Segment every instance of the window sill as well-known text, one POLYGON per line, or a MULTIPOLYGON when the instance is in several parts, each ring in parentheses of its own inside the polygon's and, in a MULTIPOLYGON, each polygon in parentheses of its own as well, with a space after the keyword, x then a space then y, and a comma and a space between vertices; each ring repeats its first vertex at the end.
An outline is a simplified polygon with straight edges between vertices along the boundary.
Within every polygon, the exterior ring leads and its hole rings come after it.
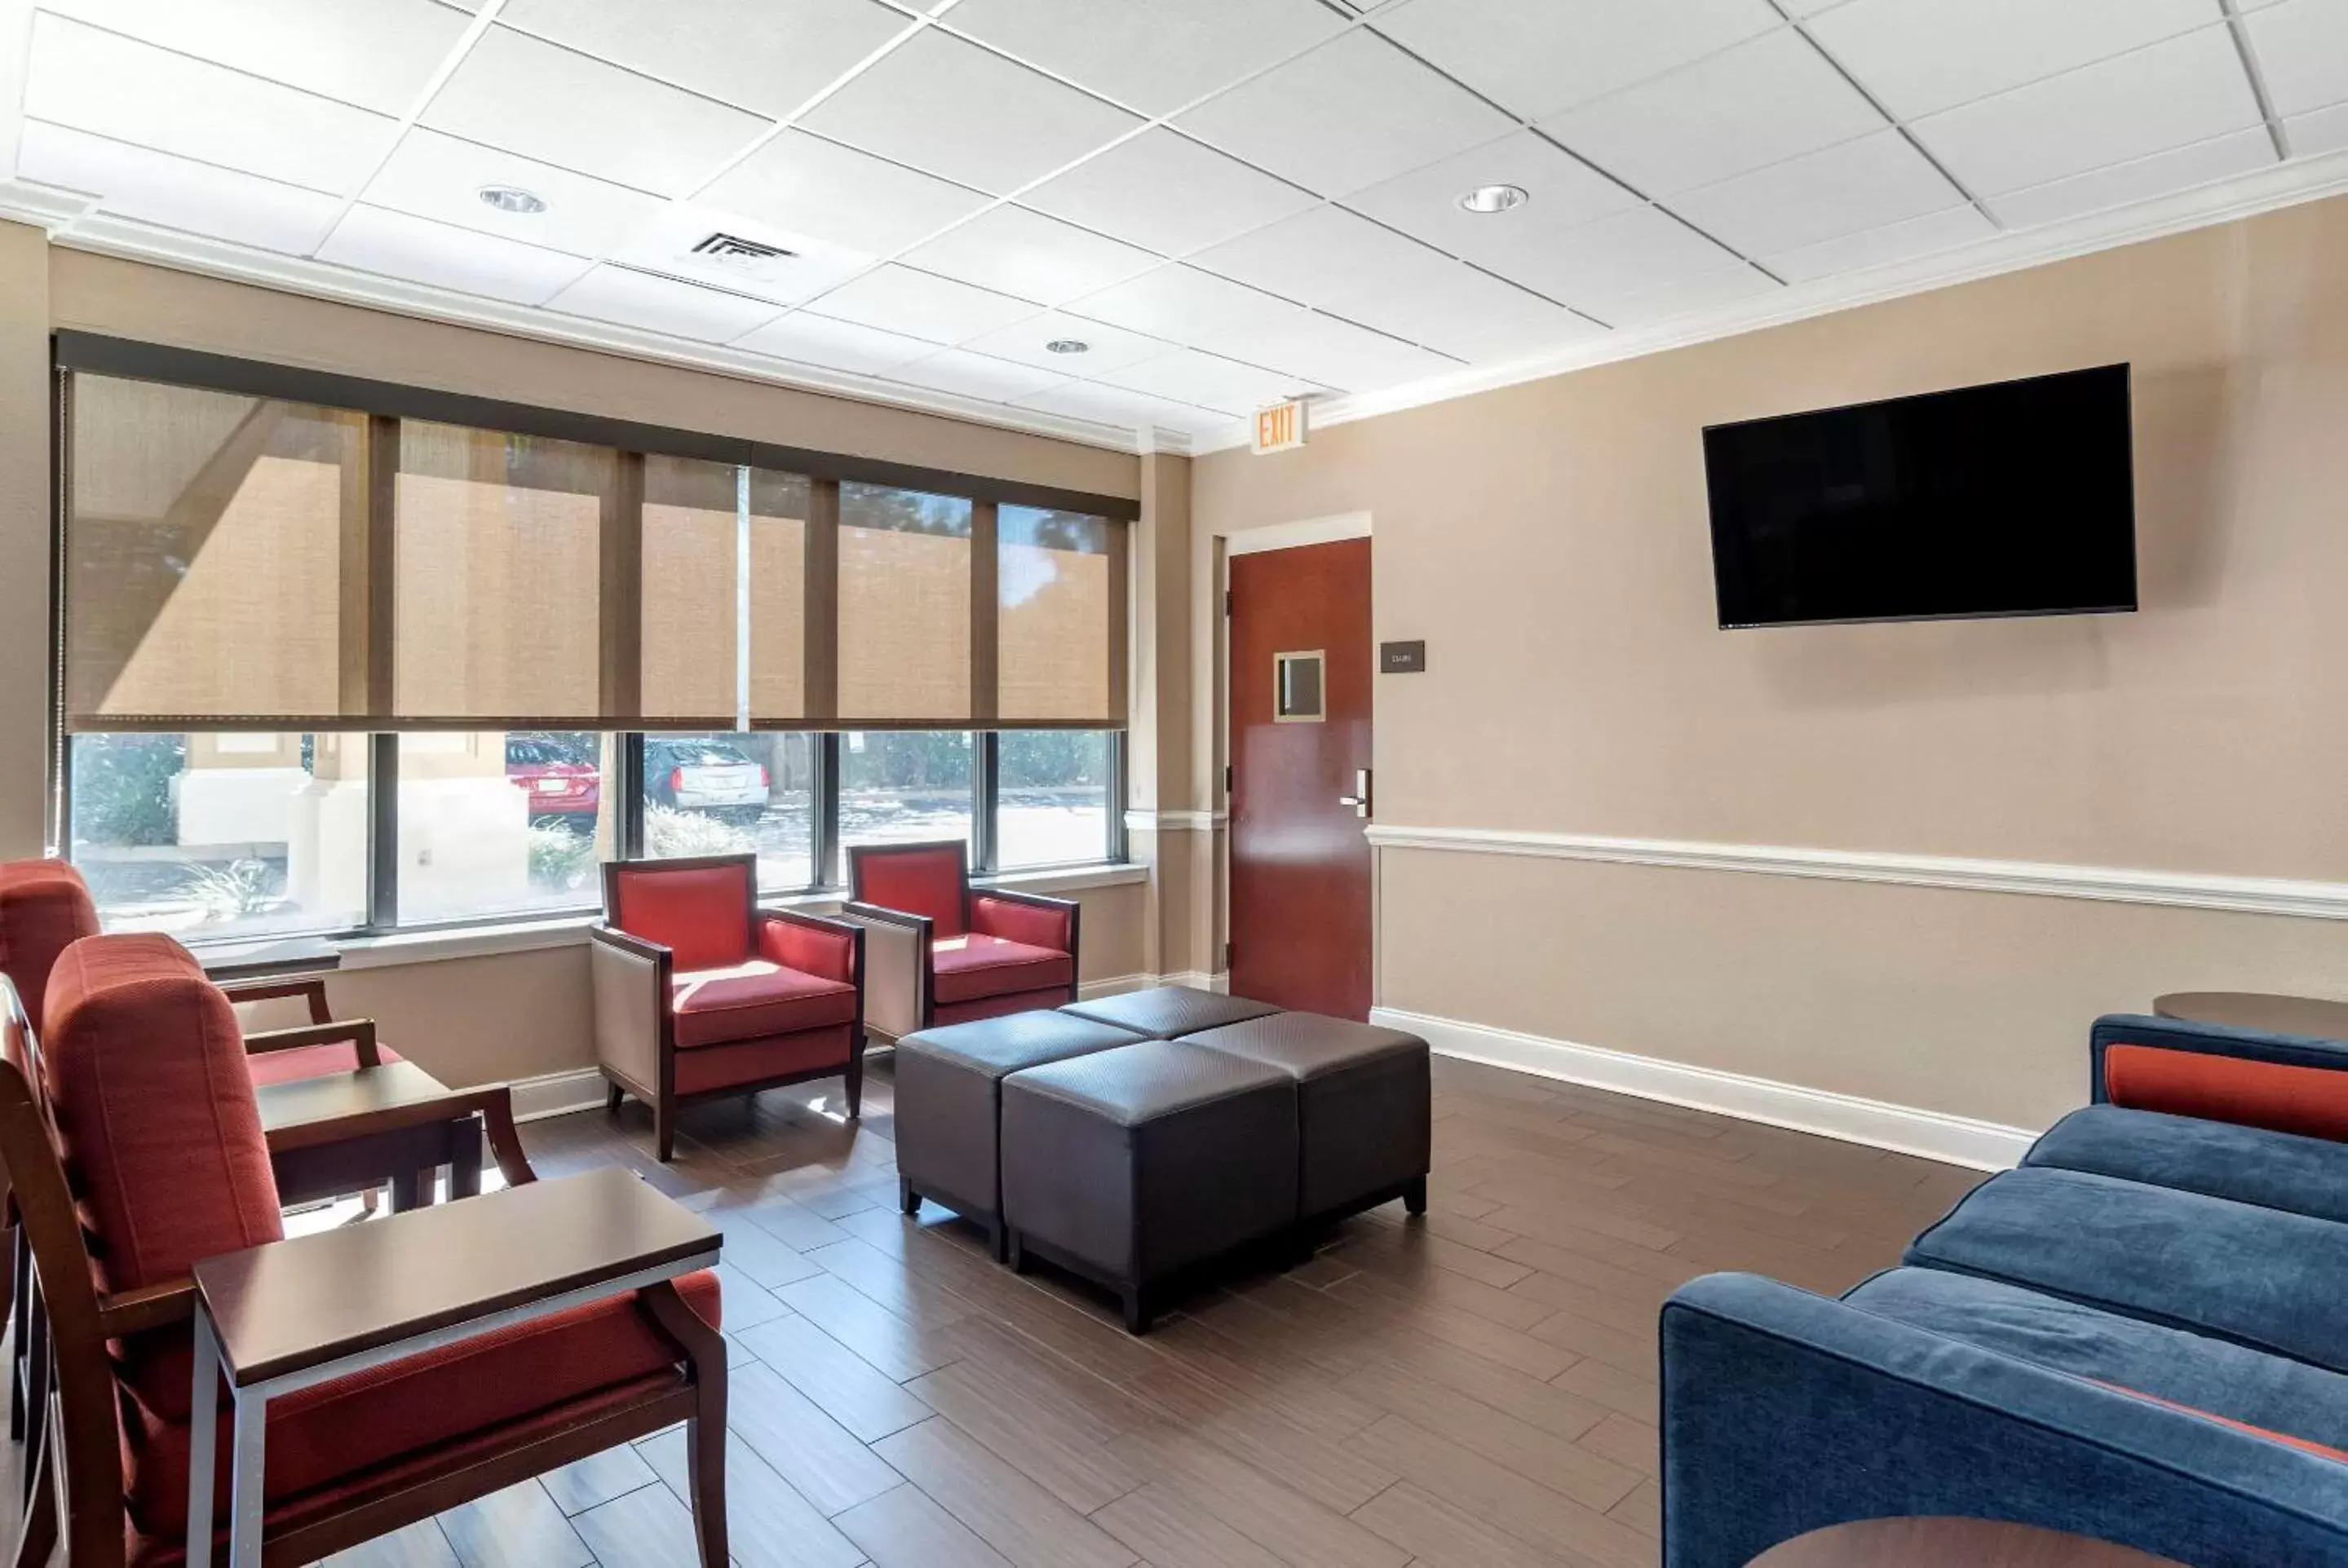
MULTIPOLYGON (((600 915, 575 913, 542 919, 468 927, 456 927, 328 940, 341 955, 341 968, 351 971, 405 967, 417 964, 548 950, 585 945, 588 928, 598 922, 600 915)), ((1109 864, 1014 871, 974 881, 973 886, 1058 895, 1147 882, 1148 868, 1138 865, 1109 864)), ((845 895, 833 891, 761 900, 761 907, 836 912, 845 895)))

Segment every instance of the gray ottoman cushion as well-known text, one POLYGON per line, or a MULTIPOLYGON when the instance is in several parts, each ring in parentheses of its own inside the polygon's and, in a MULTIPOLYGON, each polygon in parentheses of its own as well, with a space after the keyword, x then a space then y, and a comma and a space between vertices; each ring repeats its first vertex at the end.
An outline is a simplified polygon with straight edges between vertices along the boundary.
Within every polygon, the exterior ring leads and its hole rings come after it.
POLYGON ((1004 1214, 1017 1240, 1127 1292, 1128 1322, 1148 1317, 1135 1304, 1140 1291, 1182 1267, 1290 1227, 1296 1217, 1297 1126, 1294 1081, 1287 1071, 1226 1052, 1202 1050, 1179 1042, 1147 1041, 1014 1073, 1002 1086, 1004 1214))
POLYGON ((1279 1009, 1268 1004, 1182 986, 1164 986, 1068 1004, 1058 1010, 1118 1027, 1149 1038, 1167 1040, 1272 1014, 1279 1009))
POLYGON ((899 1172, 911 1194, 926 1196, 992 1227, 1000 1217, 999 1151, 1000 1084, 1008 1073, 1135 1042, 1141 1037, 1107 1025, 1050 1010, 1035 1010, 924 1030, 903 1037, 895 1050, 895 1137, 899 1172))
POLYGON ((1312 1217, 1342 1212, 1375 1198, 1383 1201, 1426 1173, 1431 1164, 1431 1080, 1428 1045, 1417 1035, 1303 1011, 1280 1013, 1185 1037, 1180 1043, 1234 1055, 1285 1071, 1298 1084, 1300 1128, 1300 1215, 1312 1217))

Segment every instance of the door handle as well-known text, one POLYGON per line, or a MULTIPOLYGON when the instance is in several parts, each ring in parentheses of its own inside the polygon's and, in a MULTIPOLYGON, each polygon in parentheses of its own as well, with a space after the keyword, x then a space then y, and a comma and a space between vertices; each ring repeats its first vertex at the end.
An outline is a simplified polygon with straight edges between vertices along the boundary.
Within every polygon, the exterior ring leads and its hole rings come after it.
POLYGON ((1338 797, 1338 804, 1353 807, 1357 817, 1369 818, 1372 809, 1371 770, 1364 768, 1355 770, 1354 794, 1338 797))

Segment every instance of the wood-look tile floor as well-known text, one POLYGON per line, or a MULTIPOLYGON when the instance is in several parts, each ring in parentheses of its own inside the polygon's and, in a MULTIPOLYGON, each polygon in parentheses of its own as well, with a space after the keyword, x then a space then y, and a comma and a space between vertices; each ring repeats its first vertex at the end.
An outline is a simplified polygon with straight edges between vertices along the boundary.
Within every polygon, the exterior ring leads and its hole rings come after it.
MULTIPOLYGON (((927 1204, 916 1222, 897 1212, 887 1059, 870 1074, 860 1126, 838 1122, 835 1085, 819 1084, 688 1112, 675 1163, 654 1163, 642 1109, 556 1118, 524 1129, 534 1163, 547 1176, 614 1162, 633 1166, 723 1227, 725 1329, 733 1348, 729 1465, 732 1554, 742 1568, 1642 1568, 1657 1561, 1655 1315, 1674 1286, 1711 1270, 1746 1268, 1831 1293, 1896 1260, 1903 1244, 1982 1177, 1972 1171, 1438 1058, 1430 1213, 1416 1223, 1395 1204, 1335 1227, 1306 1266, 1242 1277, 1181 1305, 1142 1339, 1125 1335, 1107 1299, 1049 1272, 1021 1278, 990 1262, 977 1230, 927 1204)), ((579 1463, 335 1559, 342 1568, 692 1568, 681 1430, 579 1463)))

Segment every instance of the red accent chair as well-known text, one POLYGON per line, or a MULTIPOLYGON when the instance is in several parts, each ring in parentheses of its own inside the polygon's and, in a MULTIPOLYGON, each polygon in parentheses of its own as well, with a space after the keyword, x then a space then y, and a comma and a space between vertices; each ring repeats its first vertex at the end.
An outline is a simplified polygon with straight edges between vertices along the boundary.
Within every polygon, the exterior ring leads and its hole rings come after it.
MULTIPOLYGON (((15 1178, 49 1318, 58 1411, 32 1460, 39 1484, 28 1528, 34 1561, 44 1561, 61 1521, 49 1500, 62 1492, 66 1558, 78 1568, 154 1568, 184 1563, 191 1442, 192 1264, 282 1238, 278 1194, 232 1007, 185 949, 164 935, 128 934, 81 939, 59 958, 47 989, 45 1039, 24 1037, 0 987, 0 1028, 20 1036, 20 1061, 0 1064, 0 1151, 15 1178)), ((706 1271, 476 1336, 283 1396, 270 1403, 264 1494, 268 1564, 304 1563, 684 1419, 693 1420, 696 1498, 720 1497, 717 1519, 700 1521, 704 1563, 725 1563, 722 1495, 702 1490, 723 1468, 724 1355, 716 1276, 706 1271)), ((500 1093, 489 1134, 510 1185, 534 1181, 500 1093)), ((230 1467, 221 1465, 214 1519, 224 1521, 230 1467)), ((225 1411, 216 1452, 230 1452, 225 1411)))
POLYGON ((973 889, 969 884, 966 843, 955 840, 850 848, 850 899, 841 913, 869 932, 872 981, 867 1019, 873 1034, 891 1041, 926 1028, 1062 1005, 1076 999, 1079 907, 1074 901, 999 889, 973 889))
POLYGON ((864 1050, 863 932, 853 924, 756 907, 756 856, 739 855, 606 863, 604 869, 604 923, 589 930, 595 1040, 612 1112, 632 1092, 654 1109, 658 1159, 672 1158, 678 1108, 691 1102, 844 1074, 849 1116, 860 1116, 864 1050))

